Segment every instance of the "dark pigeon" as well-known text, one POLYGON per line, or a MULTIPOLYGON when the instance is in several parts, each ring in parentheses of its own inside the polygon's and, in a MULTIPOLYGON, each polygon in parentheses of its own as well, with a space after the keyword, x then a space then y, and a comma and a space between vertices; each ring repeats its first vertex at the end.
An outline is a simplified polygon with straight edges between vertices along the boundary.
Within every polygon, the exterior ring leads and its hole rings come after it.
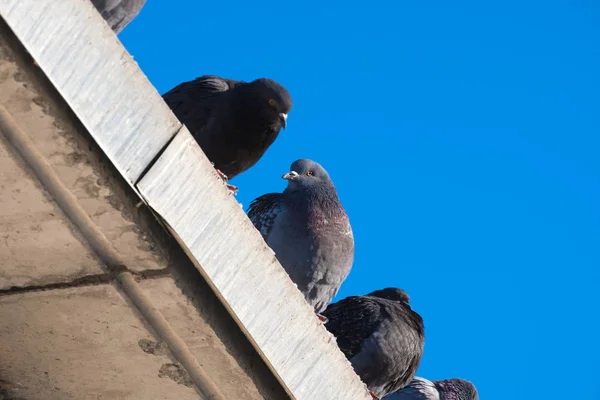
POLYGON ((478 392, 474 385, 470 382, 463 379, 456 378, 438 381, 431 381, 419 377, 415 377, 408 386, 395 393, 386 396, 383 400, 479 400, 478 392))
POLYGON ((250 204, 248 215, 267 243, 274 251, 279 261, 316 313, 320 313, 333 298, 348 275, 352 266, 354 255, 354 239, 348 216, 338 198, 337 192, 326 170, 313 160, 301 159, 291 164, 291 171, 281 177, 288 180, 288 186, 283 192, 266 194, 256 199, 250 204))
POLYGON ((194 80, 182 83, 163 95, 164 99, 176 116, 190 131, 208 158, 225 180, 230 179, 252 167, 261 157, 278 136, 281 128, 285 129, 287 116, 292 107, 292 98, 284 87, 271 79, 263 78, 255 80, 249 83, 212 76, 203 76, 194 80))
POLYGON ((145 4, 146 0, 92 0, 93 4, 111 28, 116 34, 120 33, 137 15, 145 4))
POLYGON ((409 384, 416 372, 422 358, 424 342, 424 326, 421 316, 410 308, 408 295, 402 289, 387 288, 370 293, 365 296, 351 296, 329 306, 322 314, 329 320, 324 326, 336 337, 338 345, 368 388, 374 398, 380 398, 387 394, 392 393, 409 384))

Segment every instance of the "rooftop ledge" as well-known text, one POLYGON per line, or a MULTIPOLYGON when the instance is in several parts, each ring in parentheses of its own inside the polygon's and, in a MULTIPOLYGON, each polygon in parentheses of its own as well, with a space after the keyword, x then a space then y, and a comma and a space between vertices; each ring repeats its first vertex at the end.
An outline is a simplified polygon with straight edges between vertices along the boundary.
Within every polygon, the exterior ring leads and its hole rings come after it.
MULTIPOLYGON (((173 235, 289 395, 296 399, 367 400, 372 398, 337 346, 333 338, 318 321, 313 312, 234 198, 224 186, 207 159, 186 128, 179 122, 89 1, 81 0, 0 0, 0 15, 122 177, 152 211, 161 224, 173 235)), ((196 360, 186 359, 186 345, 143 295, 139 294, 130 276, 120 274, 118 281, 150 324, 167 343, 171 351, 187 370, 197 386, 208 385, 196 360)), ((119 264, 119 258, 107 246, 104 257, 108 264, 119 264)), ((102 241, 94 244, 94 249, 104 249, 102 241)), ((80 227, 88 230, 84 214, 80 227)), ((223 398, 217 392, 205 398, 223 398)))

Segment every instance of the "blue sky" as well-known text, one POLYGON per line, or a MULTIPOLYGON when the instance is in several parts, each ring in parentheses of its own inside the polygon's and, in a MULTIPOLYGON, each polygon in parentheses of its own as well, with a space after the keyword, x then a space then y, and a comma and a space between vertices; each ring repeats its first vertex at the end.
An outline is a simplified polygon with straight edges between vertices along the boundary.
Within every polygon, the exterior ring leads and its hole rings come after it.
POLYGON ((121 35, 121 39, 161 94, 181 82, 208 73, 245 81, 264 76, 278 80, 290 90, 295 103, 285 131, 255 167, 231 182, 241 188, 237 199, 246 206, 258 195, 286 187, 281 177, 296 158, 313 158, 329 171, 350 216, 356 239, 355 266, 337 298, 391 286, 403 287, 412 297, 413 308, 423 316, 426 326, 426 348, 419 375, 432 379, 463 377, 476 383, 482 400, 531 399, 600 399, 599 264, 600 260, 600 7, 593 1, 417 2, 323 2, 228 1, 214 2, 149 0, 141 14, 121 35))

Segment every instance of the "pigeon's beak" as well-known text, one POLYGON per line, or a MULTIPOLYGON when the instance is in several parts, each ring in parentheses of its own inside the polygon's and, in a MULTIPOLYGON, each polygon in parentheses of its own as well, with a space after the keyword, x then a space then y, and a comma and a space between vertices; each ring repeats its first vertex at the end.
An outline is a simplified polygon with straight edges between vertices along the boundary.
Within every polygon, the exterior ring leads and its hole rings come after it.
POLYGON ((288 115, 285 113, 280 113, 279 115, 280 119, 283 129, 286 129, 287 123, 287 119, 288 115))
POLYGON ((299 174, 295 171, 290 171, 282 176, 282 179, 291 180, 293 180, 299 176, 299 174))

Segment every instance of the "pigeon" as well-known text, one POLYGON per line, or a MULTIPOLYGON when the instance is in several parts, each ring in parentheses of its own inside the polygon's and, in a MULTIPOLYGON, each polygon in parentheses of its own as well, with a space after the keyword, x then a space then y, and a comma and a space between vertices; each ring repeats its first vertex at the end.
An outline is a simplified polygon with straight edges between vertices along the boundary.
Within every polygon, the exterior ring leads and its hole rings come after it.
MULTIPOLYGON (((281 128, 286 128, 288 114, 293 106, 290 94, 282 85, 268 78, 260 78, 248 83, 207 75, 180 84, 164 94, 163 98, 176 116, 189 130, 225 182, 252 167, 261 157, 278 136, 281 128)), ((233 191, 238 190, 233 186, 227 185, 233 191)))
POLYGON ((472 383, 463 379, 456 378, 438 381, 431 381, 416 376, 410 383, 410 384, 399 391, 385 397, 384 400, 479 400, 478 391, 472 383))
POLYGON ((288 180, 287 188, 281 193, 271 193, 263 195, 252 201, 249 207, 248 216, 268 244, 275 253, 278 260, 321 320, 325 320, 320 314, 337 293, 342 283, 349 274, 354 258, 354 239, 349 219, 339 199, 333 183, 326 170, 317 162, 306 159, 300 159, 291 164, 290 171, 281 177, 288 180))
POLYGON ((403 290, 395 288, 387 288, 370 293, 365 296, 351 296, 328 306, 323 314, 329 321, 324 325, 336 338, 339 347, 368 388, 373 398, 380 398, 387 394, 392 393, 409 384, 416 372, 422 358, 424 342, 424 326, 421 316, 411 309, 409 296, 403 290))
POLYGON ((120 33, 137 15, 145 4, 146 0, 92 0, 92 3, 114 32, 116 34, 120 33))

